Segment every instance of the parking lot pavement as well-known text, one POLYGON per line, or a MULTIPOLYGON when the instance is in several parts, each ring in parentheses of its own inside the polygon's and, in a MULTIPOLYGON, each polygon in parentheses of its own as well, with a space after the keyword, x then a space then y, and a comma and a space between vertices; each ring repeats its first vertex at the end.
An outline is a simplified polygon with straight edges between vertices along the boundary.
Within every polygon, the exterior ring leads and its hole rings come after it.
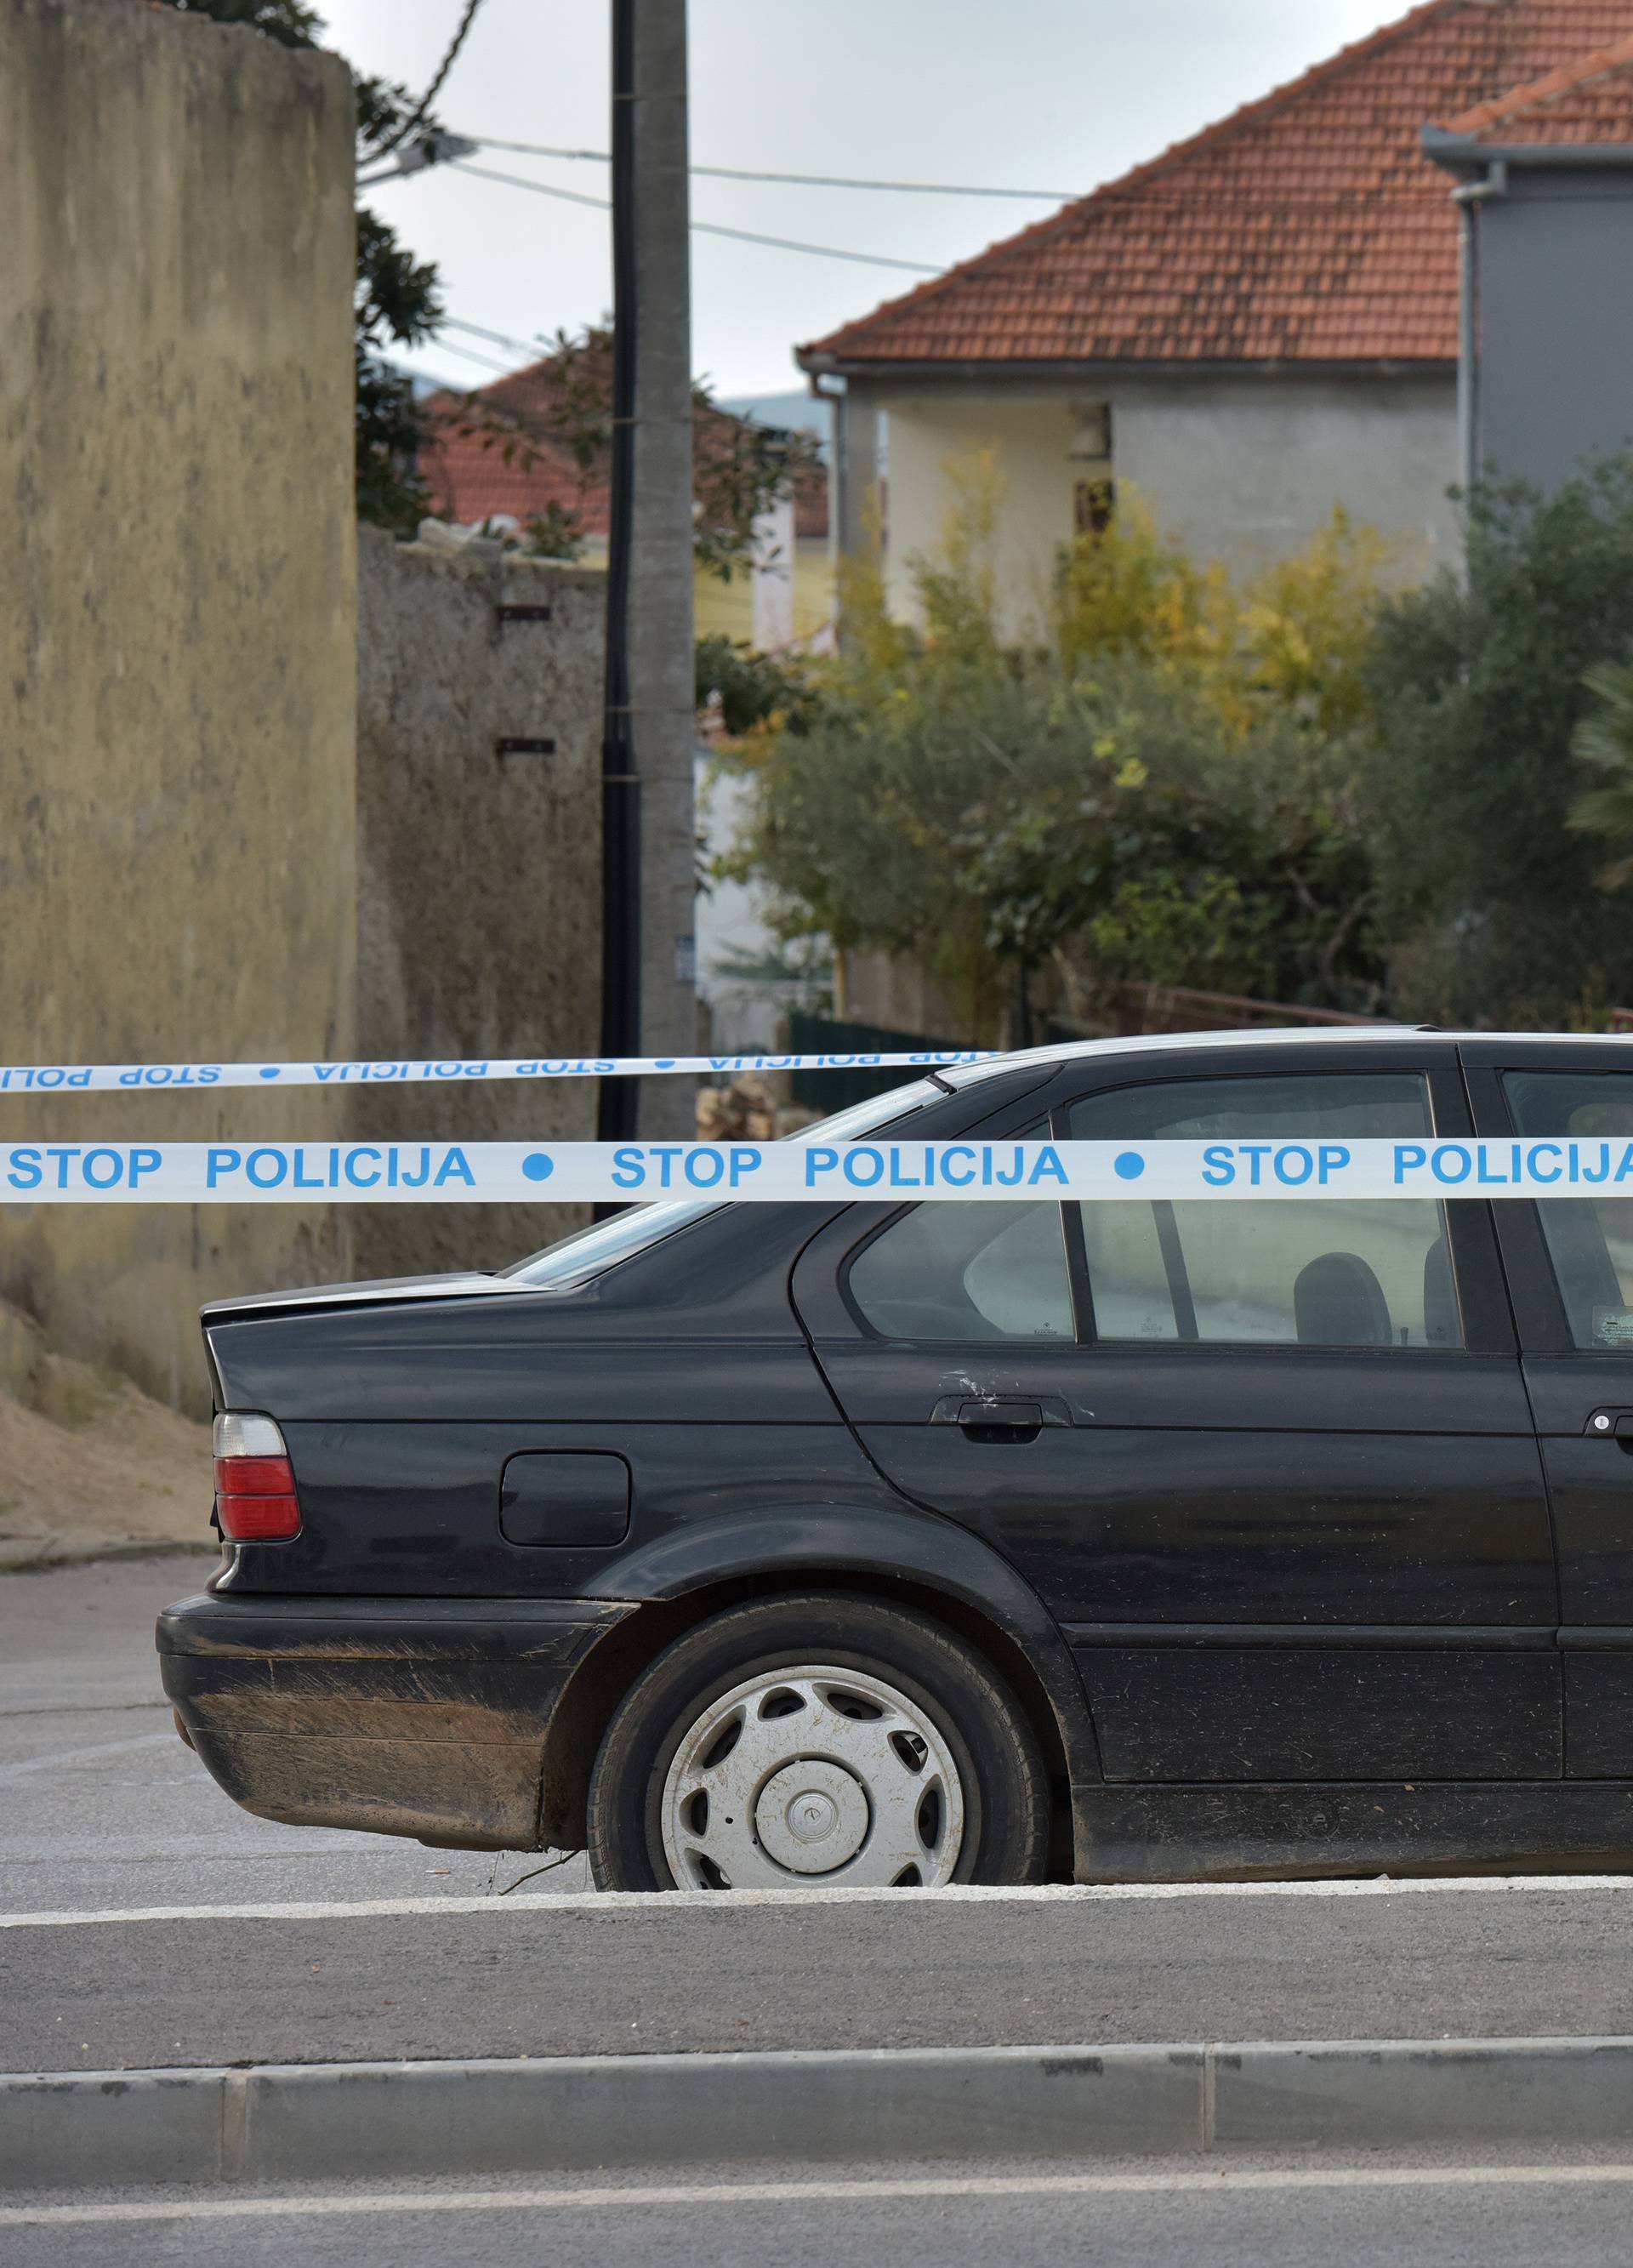
MULTIPOLYGON (((202 1587, 212 1562, 202 1555, 175 1555, 0 1577, 0 1911, 299 1898, 489 1893, 540 1866, 541 1856, 437 1852, 402 1838, 287 1828, 256 1820, 230 1803, 174 1734, 153 1647, 153 1621, 160 1607, 202 1587)), ((587 1863, 577 1856, 529 1889, 588 1889, 587 1863)))
POLYGON ((1364 2268, 1605 2268, 1625 2262, 1633 2166, 1579 2157, 1524 2163, 1453 2158, 1425 2164, 1379 2156, 1359 2163, 1311 2156, 1288 2163, 1236 2158, 1225 2169, 1188 2161, 1039 2167, 945 2165, 848 2169, 842 2176, 813 2180, 802 2169, 687 2167, 636 2183, 517 2183, 483 2188, 297 2191, 224 2202, 201 2191, 135 2198, 107 2195, 0 2207, 0 2251, 15 2268, 283 2268, 296 2247, 307 2268, 440 2268, 450 2259, 480 2258, 494 2268, 532 2268, 542 2258, 571 2260, 575 2268, 634 2268, 656 2257, 720 2268, 864 2268, 886 2258, 899 2268, 1054 2267, 1162 2268, 1192 2258, 1222 2268, 1339 2261, 1364 2268), (71 2218, 19 2221, 18 2210, 58 2210, 71 2218))

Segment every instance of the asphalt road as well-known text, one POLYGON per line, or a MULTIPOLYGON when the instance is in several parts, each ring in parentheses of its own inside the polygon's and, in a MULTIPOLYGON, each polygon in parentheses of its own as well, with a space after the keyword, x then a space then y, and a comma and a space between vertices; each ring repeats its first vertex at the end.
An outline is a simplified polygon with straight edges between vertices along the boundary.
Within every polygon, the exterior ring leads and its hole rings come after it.
MULTIPOLYGON (((431 1852, 400 1837, 288 1829, 254 1819, 231 1804, 175 1735, 159 1681, 151 1631, 159 1608, 201 1588, 212 1563, 205 1556, 180 1555, 0 1577, 0 1911, 234 1902, 258 1899, 473 1894, 500 1889, 541 1863, 540 1857, 431 1852)), ((587 1864, 577 1856, 536 1887, 587 1889, 587 1864)))
POLYGON ((833 2181, 761 2168, 747 2181, 726 2168, 688 2168, 635 2184, 530 2184, 475 2191, 298 2191, 219 2212, 209 2195, 72 2199, 70 2213, 136 2213, 142 2217, 21 2223, 0 2209, 0 2254, 15 2268, 283 2268, 297 2250, 305 2268, 442 2268, 450 2260, 482 2260, 488 2268, 526 2268, 566 2261, 577 2268, 644 2268, 653 2260, 721 2268, 865 2268, 887 2260, 895 2268, 1171 2268, 1174 2261, 1205 2261, 1210 2268, 1294 2268, 1339 2262, 1357 2268, 1618 2268, 1627 2261, 1632 2167, 1545 2161, 1529 2165, 1449 2160, 1428 2166, 1377 2158, 1358 2165, 1312 2158, 1289 2164, 1234 2159, 1226 2170, 1184 2163, 1084 2167, 854 2169, 833 2181))
POLYGON ((0 1998, 9 2069, 94 2070, 218 2063, 750 2050, 1633 2033, 1633 1891, 1532 1884, 1341 1896, 1319 1885, 1294 1896, 1255 1890, 1184 1898, 1061 1896, 974 1902, 943 1896, 864 1901, 487 1903, 475 1911, 143 1920, 0 1929, 0 1998))

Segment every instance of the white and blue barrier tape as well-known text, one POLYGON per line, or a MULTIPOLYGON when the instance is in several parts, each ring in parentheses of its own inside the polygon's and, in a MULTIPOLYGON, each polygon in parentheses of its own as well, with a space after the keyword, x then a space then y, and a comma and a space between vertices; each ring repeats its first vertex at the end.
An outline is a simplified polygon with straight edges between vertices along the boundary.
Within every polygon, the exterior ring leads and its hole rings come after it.
POLYGON ((1371 1139, 1151 1143, 962 1141, 718 1143, 157 1142, 143 1144, 0 1144, 0 1207, 53 1204, 643 1202, 677 1196, 780 1202, 1089 1199, 1225 1200, 1583 1197, 1633 1193, 1633 1140, 1409 1141, 1371 1139))
POLYGON ((901 1053, 737 1055, 603 1058, 581 1057, 308 1062, 167 1063, 137 1064, 0 1066, 0 1095, 207 1088, 342 1086, 373 1084, 446 1086, 481 1081, 540 1080, 685 1074, 715 1076, 800 1071, 928 1070, 994 1061, 1001 1050, 951 1050, 901 1053))

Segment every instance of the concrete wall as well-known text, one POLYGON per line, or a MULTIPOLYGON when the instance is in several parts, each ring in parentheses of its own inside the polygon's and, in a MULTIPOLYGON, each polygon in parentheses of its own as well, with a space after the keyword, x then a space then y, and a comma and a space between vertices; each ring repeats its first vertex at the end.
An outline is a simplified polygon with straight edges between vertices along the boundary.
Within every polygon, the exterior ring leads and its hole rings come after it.
POLYGON ((1059 549, 1073 537, 1077 487, 1100 469, 1082 454, 1085 410, 1103 401, 1111 409, 1113 475, 1143 492, 1161 522, 1201 563, 1217 558, 1244 571, 1302 549, 1339 504, 1390 540, 1397 577, 1413 582, 1456 553, 1457 523, 1445 491, 1458 480, 1455 377, 1136 376, 1073 385, 1019 381, 997 394, 946 388, 896 394, 869 382, 886 412, 888 573, 892 608, 907 618, 914 613, 910 558, 936 549, 957 488, 946 471, 989 451, 1003 495, 996 561, 1005 629, 1022 635, 1037 623, 1059 549))
POLYGON ((1633 256, 1633 165, 1534 169, 1511 165, 1506 192, 1473 208, 1478 328, 1474 392, 1474 469, 1526 481, 1546 491, 1558 487, 1589 460, 1633 445, 1633 296, 1626 288, 1633 256))
MULTIPOLYGON (((4 0, 0 23, 0 1062, 350 1052, 356 918, 352 455, 352 96, 342 63, 129 0, 4 0)), ((40 1209, 0 1206, 0 1293, 34 1311, 72 1351, 115 1359, 156 1392, 196 1402, 203 1383, 194 1307, 213 1292, 346 1272, 345 1226, 320 1210, 40 1209)), ((51 1105, 0 1098, 0 1138, 298 1136, 335 1130, 344 1106, 323 1096, 94 1099, 51 1105)))
MULTIPOLYGON (((599 571, 502 555, 497 544, 474 543, 457 552, 396 544, 379 530, 360 530, 357 848, 359 856, 357 1049, 370 1058, 596 1054, 600 989, 600 762, 604 582, 599 571), (553 739, 554 754, 496 754, 499 739, 553 739), (548 621, 500 619, 501 604, 549 608, 548 621)), ((354 1090, 354 1127, 364 1138, 593 1139, 597 1084, 585 1081, 354 1090)), ((579 1208, 541 1206, 361 1207, 351 1227, 357 1271, 370 1276, 506 1263, 588 1219, 579 1208)))

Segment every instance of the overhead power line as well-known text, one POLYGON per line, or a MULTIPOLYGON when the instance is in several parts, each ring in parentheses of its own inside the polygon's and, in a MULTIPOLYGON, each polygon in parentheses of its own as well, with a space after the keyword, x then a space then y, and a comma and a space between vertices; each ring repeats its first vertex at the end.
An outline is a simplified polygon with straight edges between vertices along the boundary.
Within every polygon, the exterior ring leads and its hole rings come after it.
POLYGON ((482 167, 461 160, 452 162, 452 169, 474 177, 525 188, 598 210, 607 211, 611 210, 610 200, 545 184, 490 168, 482 167))
POLYGON ((452 69, 482 0, 467 0, 452 40, 438 67, 408 120, 385 142, 369 152, 371 160, 387 155, 407 139, 420 126, 452 69))
MULTIPOLYGON (((720 225, 693 220, 690 227, 696 232, 773 247, 928 276, 942 274, 941 268, 889 257, 796 240, 720 225)), ((600 210, 611 210, 609 201, 459 160, 452 169, 474 177, 526 189, 550 197, 600 210)))
MULTIPOLYGON (((866 179, 694 165, 688 171, 698 176, 755 182, 839 188, 861 190, 1058 202, 1072 202, 1085 192, 866 179)), ((600 151, 538 145, 474 136, 467 137, 486 149, 573 161, 610 162, 608 153, 600 151)))
POLYGON ((441 319, 441 325, 465 331, 494 343, 527 354, 536 360, 541 358, 541 342, 538 341, 525 341, 492 330, 462 319, 444 315, 441 319))
MULTIPOLYGON (((464 346, 456 341, 442 337, 440 328, 435 336, 435 345, 497 373, 507 376, 516 374, 516 365, 503 363, 477 350, 464 346)), ((444 317, 444 323, 452 322, 453 319, 444 317)))

